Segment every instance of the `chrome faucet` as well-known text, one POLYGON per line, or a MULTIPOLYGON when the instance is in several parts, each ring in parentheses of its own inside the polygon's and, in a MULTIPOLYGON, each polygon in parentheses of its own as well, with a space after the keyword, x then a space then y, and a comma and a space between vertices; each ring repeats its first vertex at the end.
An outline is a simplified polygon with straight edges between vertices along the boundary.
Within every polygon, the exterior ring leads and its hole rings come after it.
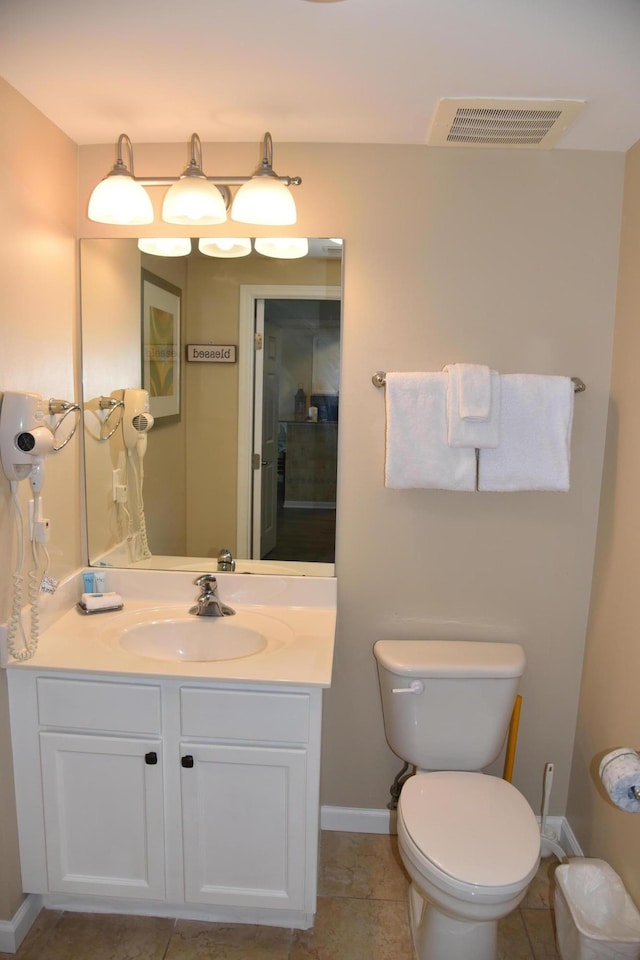
POLYGON ((235 614, 235 610, 223 603, 218 596, 217 589, 217 581, 215 576, 211 574, 204 574, 197 577, 192 583, 201 587, 201 594, 197 597, 196 605, 190 608, 189 613, 197 616, 216 617, 230 616, 235 614))
POLYGON ((231 551, 226 548, 221 549, 217 559, 217 570, 220 572, 235 572, 236 563, 232 556, 231 551))

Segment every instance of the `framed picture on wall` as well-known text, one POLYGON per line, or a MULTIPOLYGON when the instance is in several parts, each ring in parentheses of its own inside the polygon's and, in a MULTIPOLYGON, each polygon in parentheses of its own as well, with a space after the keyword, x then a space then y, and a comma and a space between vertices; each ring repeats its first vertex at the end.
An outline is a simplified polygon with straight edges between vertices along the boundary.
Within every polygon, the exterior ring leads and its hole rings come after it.
POLYGON ((181 289, 145 270, 142 270, 142 323, 142 386, 149 392, 150 411, 154 418, 159 418, 179 415, 180 411, 181 309, 181 289))

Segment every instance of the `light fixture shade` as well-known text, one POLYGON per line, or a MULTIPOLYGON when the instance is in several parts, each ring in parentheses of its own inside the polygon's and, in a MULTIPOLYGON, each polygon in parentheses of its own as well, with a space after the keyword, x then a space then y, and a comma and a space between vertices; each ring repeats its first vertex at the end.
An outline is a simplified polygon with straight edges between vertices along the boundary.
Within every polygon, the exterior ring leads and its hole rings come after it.
POLYGON ((88 218, 94 221, 108 224, 129 225, 138 225, 152 223, 154 218, 153 208, 150 197, 142 185, 138 183, 129 175, 116 174, 107 176, 95 186, 89 201, 88 218))
POLYGON ((257 252, 269 257, 283 259, 294 259, 303 257, 308 254, 308 242, 307 238, 255 238, 254 245, 257 252))
POLYGON ((187 225, 210 225, 223 223, 228 219, 224 200, 220 190, 203 176, 185 176, 170 186, 165 196, 162 211, 162 218, 165 222, 187 225))
POLYGON ((200 252, 208 256, 223 258, 235 258, 247 256, 251 253, 251 242, 250 238, 232 238, 220 237, 218 238, 200 238, 198 242, 198 247, 200 252))
POLYGON ((297 213, 294 199, 288 187, 281 181, 271 176, 257 175, 242 185, 236 193, 231 210, 231 218, 238 222, 270 226, 291 225, 297 222, 297 213))
POLYGON ((138 241, 138 247, 141 251, 155 256, 172 257, 186 256, 191 252, 192 246, 190 238, 163 238, 140 238, 138 241))

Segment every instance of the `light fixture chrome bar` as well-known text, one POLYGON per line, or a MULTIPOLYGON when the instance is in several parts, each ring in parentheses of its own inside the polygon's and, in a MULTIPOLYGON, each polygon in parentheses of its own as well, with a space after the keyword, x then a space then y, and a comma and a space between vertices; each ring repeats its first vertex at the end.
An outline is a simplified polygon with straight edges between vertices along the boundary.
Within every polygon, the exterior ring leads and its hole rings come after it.
POLYGON ((199 176, 216 185, 240 185, 249 181, 255 176, 268 176, 288 186, 302 184, 302 177, 282 176, 275 174, 272 168, 273 160, 273 141, 270 133, 266 132, 263 138, 261 163, 252 175, 246 176, 235 175, 221 176, 204 174, 202 168, 202 145, 198 133, 192 133, 190 142, 191 156, 190 162, 181 175, 170 177, 147 177, 135 176, 133 172, 133 150, 130 139, 123 133, 120 137, 118 143, 118 159, 116 167, 123 168, 121 141, 126 140, 130 155, 130 171, 132 178, 143 186, 156 186, 169 185, 186 176, 199 176))
MULTIPOLYGON (((216 185, 236 185, 245 183, 251 180, 252 176, 228 176, 204 175, 205 179, 216 185)), ((160 186, 173 184, 179 180, 181 176, 169 177, 143 177, 135 176, 132 178, 143 186, 160 186)), ((288 186, 293 185, 299 186, 303 180, 299 177, 294 177, 274 175, 273 179, 277 180, 288 186)))

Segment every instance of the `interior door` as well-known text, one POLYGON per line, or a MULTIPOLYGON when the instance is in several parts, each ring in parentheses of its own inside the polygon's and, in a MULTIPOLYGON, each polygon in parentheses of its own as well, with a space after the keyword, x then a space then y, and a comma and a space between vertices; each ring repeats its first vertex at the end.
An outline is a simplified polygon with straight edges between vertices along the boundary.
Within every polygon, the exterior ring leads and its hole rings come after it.
POLYGON ((256 300, 255 336, 256 350, 254 388, 254 438, 253 505, 252 558, 263 559, 274 549, 277 539, 277 507, 278 485, 277 469, 278 453, 278 430, 280 330, 274 325, 264 321, 264 299, 256 300))

